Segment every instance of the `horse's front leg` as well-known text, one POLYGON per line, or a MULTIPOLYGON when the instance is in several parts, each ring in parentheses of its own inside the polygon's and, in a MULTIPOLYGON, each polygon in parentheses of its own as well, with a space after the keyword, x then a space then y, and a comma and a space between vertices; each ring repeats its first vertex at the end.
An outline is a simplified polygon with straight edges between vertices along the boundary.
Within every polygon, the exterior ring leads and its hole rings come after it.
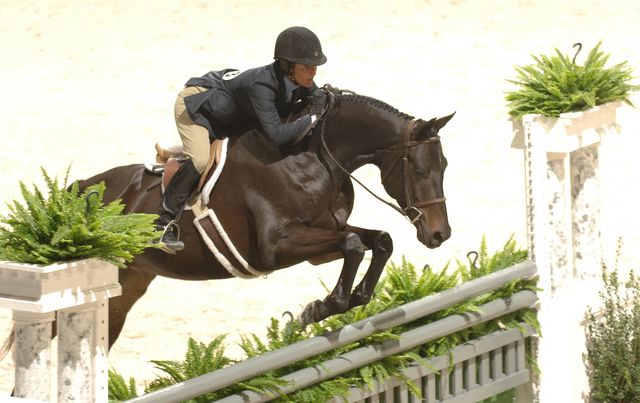
POLYGON ((301 324, 317 322, 333 315, 346 312, 350 306, 351 291, 358 268, 364 256, 365 246, 357 234, 347 231, 335 231, 310 227, 300 224, 295 224, 287 227, 285 236, 276 243, 275 254, 276 262, 280 265, 286 265, 299 262, 337 252, 341 252, 344 258, 343 265, 339 278, 332 292, 323 301, 317 300, 308 304, 303 311, 300 317, 301 324))
POLYGON ((376 286, 389 258, 392 254, 393 250, 393 242, 389 234, 383 231, 366 229, 350 226, 346 226, 345 231, 351 232, 357 234, 367 249, 372 249, 372 259, 368 269, 360 283, 355 288, 351 294, 350 300, 349 309, 359 306, 366 305, 371 299, 376 286))

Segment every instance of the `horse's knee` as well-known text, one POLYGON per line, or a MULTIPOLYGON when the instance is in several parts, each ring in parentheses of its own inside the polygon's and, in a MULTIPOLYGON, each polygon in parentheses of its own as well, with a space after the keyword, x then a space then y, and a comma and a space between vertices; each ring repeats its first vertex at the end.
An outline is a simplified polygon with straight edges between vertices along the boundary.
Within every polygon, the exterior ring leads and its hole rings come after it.
POLYGON ((361 260, 364 256, 366 248, 358 235, 354 233, 350 233, 346 235, 344 246, 345 257, 347 257, 361 260))
POLYGON ((389 233, 381 231, 379 235, 377 236, 375 244, 375 248, 374 250, 387 256, 391 256, 393 252, 393 241, 389 233))

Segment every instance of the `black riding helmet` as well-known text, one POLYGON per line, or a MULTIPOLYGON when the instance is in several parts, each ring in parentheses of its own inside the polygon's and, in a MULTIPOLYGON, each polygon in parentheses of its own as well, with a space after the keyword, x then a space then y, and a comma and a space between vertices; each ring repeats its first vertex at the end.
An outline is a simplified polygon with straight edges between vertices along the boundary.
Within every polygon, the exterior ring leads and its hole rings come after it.
POLYGON ((294 63, 299 63, 313 66, 323 65, 327 60, 326 56, 323 54, 321 44, 317 36, 310 30, 304 27, 297 26, 288 28, 283 31, 278 35, 275 46, 274 59, 284 59, 294 63))

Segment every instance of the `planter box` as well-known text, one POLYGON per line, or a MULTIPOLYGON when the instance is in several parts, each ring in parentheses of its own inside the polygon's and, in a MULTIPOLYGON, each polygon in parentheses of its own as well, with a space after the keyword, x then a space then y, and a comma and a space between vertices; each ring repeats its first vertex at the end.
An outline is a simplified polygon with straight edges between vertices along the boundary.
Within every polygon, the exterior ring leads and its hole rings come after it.
POLYGON ((22 264, 13 262, 0 262, 0 307, 31 312, 49 312, 121 295, 121 287, 118 283, 118 268, 113 264, 96 259, 89 259, 45 265, 22 264))
POLYGON ((586 111, 563 113, 558 119, 535 114, 527 115, 521 118, 511 118, 514 135, 511 146, 518 149, 524 149, 524 125, 529 124, 543 130, 547 133, 546 140, 547 151, 553 153, 566 153, 599 143, 602 135, 611 130, 617 130, 617 109, 624 105, 619 101, 597 106, 586 111))

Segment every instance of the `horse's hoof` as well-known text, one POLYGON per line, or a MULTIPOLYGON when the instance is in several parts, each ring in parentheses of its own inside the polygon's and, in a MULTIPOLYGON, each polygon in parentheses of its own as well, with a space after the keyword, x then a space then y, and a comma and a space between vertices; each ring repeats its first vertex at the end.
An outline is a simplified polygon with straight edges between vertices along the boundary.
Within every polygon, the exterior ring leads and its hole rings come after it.
POLYGON ((322 303, 319 299, 307 304, 300 316, 298 320, 301 326, 303 327, 309 324, 314 323, 318 321, 317 314, 318 316, 318 309, 322 303))

